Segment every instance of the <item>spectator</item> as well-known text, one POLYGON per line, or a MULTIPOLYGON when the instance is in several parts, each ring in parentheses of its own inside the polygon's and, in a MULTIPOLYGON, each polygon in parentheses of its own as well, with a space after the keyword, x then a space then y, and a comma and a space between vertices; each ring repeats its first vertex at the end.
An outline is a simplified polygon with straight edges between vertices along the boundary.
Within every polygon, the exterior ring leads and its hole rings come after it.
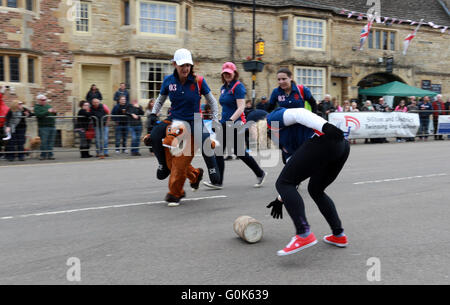
POLYGON ((343 112, 343 107, 341 107, 339 102, 338 102, 336 98, 334 98, 332 99, 333 107, 335 112, 343 112))
POLYGON ((371 101, 369 100, 367 100, 361 110, 362 111, 366 112, 369 111, 375 111, 375 110, 373 106, 371 101))
POLYGON ((101 93, 95 84, 92 84, 90 89, 86 96, 86 100, 92 105, 92 103, 93 99, 97 99, 100 101, 102 101, 103 98, 101 93))
POLYGON ((343 112, 351 112, 352 108, 351 110, 351 105, 349 100, 345 100, 343 103, 343 112))
POLYGON ((4 94, 6 90, 6 86, 2 86, 0 89, 0 158, 4 157, 3 151, 5 147, 5 144, 3 140, 1 140, 5 137, 4 130, 4 125, 6 118, 5 118, 8 112, 9 112, 9 108, 5 103, 3 100, 3 94, 4 94))
POLYGON ((129 125, 128 127, 127 107, 128 109, 126 98, 124 95, 119 98, 118 104, 115 105, 112 111, 112 115, 113 115, 112 119, 115 123, 115 148, 116 154, 124 153, 128 153, 127 148, 126 150, 127 145, 128 131, 129 125), (119 148, 122 140, 122 150, 119 148))
POLYGON ((5 127, 5 133, 11 135, 6 147, 6 159, 9 161, 14 161, 17 153, 18 161, 25 161, 24 154, 24 146, 26 138, 25 137, 27 125, 26 124, 26 118, 31 116, 33 114, 23 106, 23 102, 19 101, 14 101, 11 106, 11 107, 6 116, 5 127))
MULTIPOLYGON (((384 98, 379 98, 378 103, 377 103, 374 105, 375 111, 380 112, 389 112, 390 110, 389 106, 386 104, 384 98)), ((388 143, 389 141, 385 138, 378 138, 376 139, 371 139, 371 142, 374 143, 388 143)))
POLYGON ((37 97, 37 103, 34 108, 34 112, 38 122, 39 136, 41 140, 41 146, 40 148, 41 152, 40 156, 40 160, 55 160, 53 152, 53 149, 56 135, 55 120, 54 116, 56 116, 57 112, 52 106, 47 103, 47 99, 45 95, 39 94, 37 97))
MULTIPOLYGON (((408 111, 405 100, 403 98, 397 106, 396 106, 394 111, 397 112, 404 112, 404 113, 408 111)), ((397 137, 396 140, 398 142, 405 142, 406 140, 406 139, 401 137, 397 137)))
POLYGON ((436 95, 436 100, 432 103, 432 107, 434 111, 433 114, 434 137, 434 140, 443 140, 443 135, 439 135, 437 134, 438 130, 438 127, 439 115, 446 115, 446 107, 441 94, 436 95))
POLYGON ((93 131, 90 108, 90 103, 84 100, 79 103, 80 109, 77 115, 77 119, 76 130, 78 132, 80 140, 80 152, 81 158, 89 158, 94 157, 89 154, 91 143, 93 136, 93 131))
POLYGON ((409 101, 407 105, 408 106, 410 105, 414 102, 417 106, 417 101, 415 96, 411 96, 409 97, 409 101))
POLYGON ((420 109, 419 116, 420 121, 419 134, 419 138, 422 140, 427 141, 428 137, 428 132, 430 117, 430 110, 432 110, 432 106, 430 102, 430 98, 426 95, 421 102, 418 105, 419 111, 420 109))
POLYGON ((145 111, 145 116, 148 117, 151 113, 153 109, 155 101, 155 99, 153 98, 151 98, 148 103, 145 111))
POLYGON ((247 100, 245 105, 244 114, 247 119, 248 119, 248 115, 255 110, 255 106, 254 108, 252 100, 247 100))
POLYGON ((261 110, 268 111, 269 104, 266 96, 262 96, 260 102, 258 103, 257 104, 255 108, 261 110))
POLYGON ((107 106, 101 103, 99 99, 95 98, 92 101, 92 105, 91 109, 92 117, 97 118, 93 120, 95 131, 96 153, 96 157, 102 159, 105 157, 109 157, 108 150, 108 146, 109 124, 110 118, 107 116, 111 113, 107 106))
POLYGON ((390 110, 389 106, 386 104, 384 98, 379 98, 378 103, 374 105, 376 111, 381 112, 389 112, 390 110))
POLYGON ((139 105, 138 100, 134 99, 131 103, 127 108, 127 114, 129 117, 129 130, 131 134, 132 139, 131 146, 131 156, 142 156, 139 152, 140 142, 142 131, 142 126, 141 117, 144 113, 143 107, 139 105))
MULTIPOLYGON (((414 98, 416 97, 410 97, 410 103, 407 107, 407 112, 416 113, 418 112, 418 108, 416 99, 414 98)), ((405 139, 407 140, 405 141, 413 142, 415 141, 415 137, 410 137, 405 139)))
POLYGON ((359 111, 358 106, 356 102, 351 102, 351 111, 354 112, 359 112, 360 110, 359 111))
POLYGON ((115 92, 113 100, 117 102, 115 103, 119 103, 119 100, 121 96, 125 96, 126 98, 126 103, 128 106, 129 102, 129 93, 127 89, 126 88, 126 84, 124 83, 120 83, 120 85, 119 89, 115 92))
MULTIPOLYGON (((450 114, 450 98, 448 98, 446 104, 445 102, 445 107, 447 111, 447 114, 450 114)), ((450 139, 450 135, 448 135, 447 138, 450 139)))
POLYGON ((318 106, 318 112, 317 114, 321 116, 326 120, 328 120, 328 117, 329 113, 336 111, 335 110, 334 106, 331 100, 331 96, 328 94, 326 94, 324 98, 325 99, 321 101, 318 106))

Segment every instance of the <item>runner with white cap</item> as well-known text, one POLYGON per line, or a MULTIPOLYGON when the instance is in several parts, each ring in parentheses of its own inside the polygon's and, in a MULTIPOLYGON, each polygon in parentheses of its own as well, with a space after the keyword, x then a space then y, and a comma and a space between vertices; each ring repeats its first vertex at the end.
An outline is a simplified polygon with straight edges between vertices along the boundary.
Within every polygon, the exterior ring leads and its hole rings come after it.
MULTIPOLYGON (((149 125, 154 126, 151 133, 151 140, 155 155, 158 159, 159 165, 157 172, 157 178, 161 180, 165 179, 170 173, 165 160, 165 155, 161 140, 165 135, 166 123, 157 124, 158 119, 157 115, 168 97, 171 102, 171 108, 168 120, 180 120, 189 122, 195 139, 196 130, 202 132, 201 143, 196 143, 198 147, 208 147, 208 144, 203 145, 205 141, 211 141, 208 132, 204 131, 203 126, 194 126, 194 114, 200 112, 201 95, 205 96, 207 102, 210 106, 212 111, 212 119, 217 121, 218 117, 218 104, 205 80, 194 73, 194 64, 190 50, 186 49, 178 49, 175 53, 172 62, 175 69, 173 73, 165 78, 161 87, 160 93, 155 103, 149 118, 149 125)), ((202 153, 206 164, 211 182, 215 184, 220 184, 220 175, 214 153, 208 154, 202 149, 202 153)))

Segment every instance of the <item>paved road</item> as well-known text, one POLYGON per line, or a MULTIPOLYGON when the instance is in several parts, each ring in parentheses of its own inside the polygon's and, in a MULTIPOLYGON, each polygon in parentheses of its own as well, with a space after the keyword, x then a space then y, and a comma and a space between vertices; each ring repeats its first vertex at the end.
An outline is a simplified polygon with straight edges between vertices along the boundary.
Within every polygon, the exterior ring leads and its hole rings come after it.
MULTIPOLYGON (((80 259, 81 284, 450 284, 450 199, 450 141, 443 142, 360 145, 353 146, 350 157, 341 175, 327 191, 335 201, 351 244, 344 250, 322 243, 291 256, 277 257, 276 252, 287 244, 294 233, 290 219, 273 220, 264 206, 274 198, 274 184, 281 167, 267 167, 268 178, 263 188, 253 189, 254 177, 241 161, 227 161, 225 188, 219 191, 201 189, 195 193, 187 191, 188 199, 178 208, 169 208, 162 201, 167 190, 166 182, 155 180, 155 158, 95 160, 58 163, 40 163, 0 167, 0 183, 2 190, 0 205, 0 284, 72 284, 67 279, 68 259, 74 257, 80 259), (233 221, 240 215, 250 215, 261 221, 264 227, 264 239, 250 246, 238 238, 232 230, 233 221), (372 257, 379 261, 381 281, 369 282, 366 274, 375 275, 367 264, 372 257)), ((329 233, 329 228, 309 196, 305 195, 308 219, 317 238, 329 233)), ((197 157, 194 163, 203 166, 203 161, 197 157)), ((301 194, 306 194, 306 183, 300 189, 301 194)))

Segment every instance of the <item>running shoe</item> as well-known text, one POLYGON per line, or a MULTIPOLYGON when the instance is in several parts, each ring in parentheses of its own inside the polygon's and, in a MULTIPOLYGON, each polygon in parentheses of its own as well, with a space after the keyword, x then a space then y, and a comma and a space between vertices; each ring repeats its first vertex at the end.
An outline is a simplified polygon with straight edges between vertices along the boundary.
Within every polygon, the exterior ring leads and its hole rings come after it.
POLYGON ((214 184, 210 182, 204 181, 203 180, 203 184, 209 188, 219 190, 223 188, 222 184, 214 184))
POLYGON ((185 197, 186 197, 185 192, 181 197, 177 197, 171 194, 167 194, 165 198, 165 200, 168 204, 169 207, 175 207, 180 205, 180 200, 185 197))
POLYGON ((257 183, 253 186, 256 188, 260 188, 263 184, 267 175, 267 174, 268 173, 264 172, 262 177, 257 177, 257 183))
POLYGON ((326 243, 334 245, 342 248, 347 246, 348 244, 348 240, 346 235, 345 235, 338 237, 334 235, 326 235, 325 237, 324 235, 323 241, 326 243))
POLYGON ((195 183, 190 184, 191 187, 193 192, 197 191, 199 189, 199 185, 203 177, 203 172, 204 172, 202 168, 199 168, 199 172, 197 180, 197 182, 195 183))
POLYGON ((157 171, 157 179, 159 180, 163 180, 167 178, 170 174, 170 170, 168 168, 161 164, 159 164, 157 171))
POLYGON ((313 233, 312 232, 305 238, 303 238, 298 235, 294 236, 291 240, 291 241, 283 250, 279 250, 277 253, 278 256, 284 256, 296 253, 300 251, 316 244, 317 240, 313 233))

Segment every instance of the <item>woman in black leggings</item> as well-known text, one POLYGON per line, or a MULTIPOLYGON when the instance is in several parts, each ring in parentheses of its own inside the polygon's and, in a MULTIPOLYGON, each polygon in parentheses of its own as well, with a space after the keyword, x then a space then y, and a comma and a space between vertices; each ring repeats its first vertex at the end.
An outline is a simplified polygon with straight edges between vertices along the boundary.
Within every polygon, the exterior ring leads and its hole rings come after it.
POLYGON ((304 202, 297 189, 298 185, 303 181, 310 177, 308 188, 309 193, 328 223, 333 234, 325 236, 323 240, 327 243, 341 247, 345 247, 348 243, 333 201, 324 191, 336 178, 342 169, 349 155, 350 149, 348 141, 344 139, 343 132, 320 117, 302 108, 290 109, 280 108, 268 115, 268 122, 272 130, 276 130, 276 137, 279 141, 279 145, 283 152, 283 160, 287 161, 276 183, 276 187, 280 196, 266 207, 272 208, 271 215, 275 218, 282 218, 282 208, 283 202, 294 223, 296 230, 296 235, 286 247, 278 252, 279 256, 293 254, 317 243, 315 236, 311 231, 305 213, 304 202))

